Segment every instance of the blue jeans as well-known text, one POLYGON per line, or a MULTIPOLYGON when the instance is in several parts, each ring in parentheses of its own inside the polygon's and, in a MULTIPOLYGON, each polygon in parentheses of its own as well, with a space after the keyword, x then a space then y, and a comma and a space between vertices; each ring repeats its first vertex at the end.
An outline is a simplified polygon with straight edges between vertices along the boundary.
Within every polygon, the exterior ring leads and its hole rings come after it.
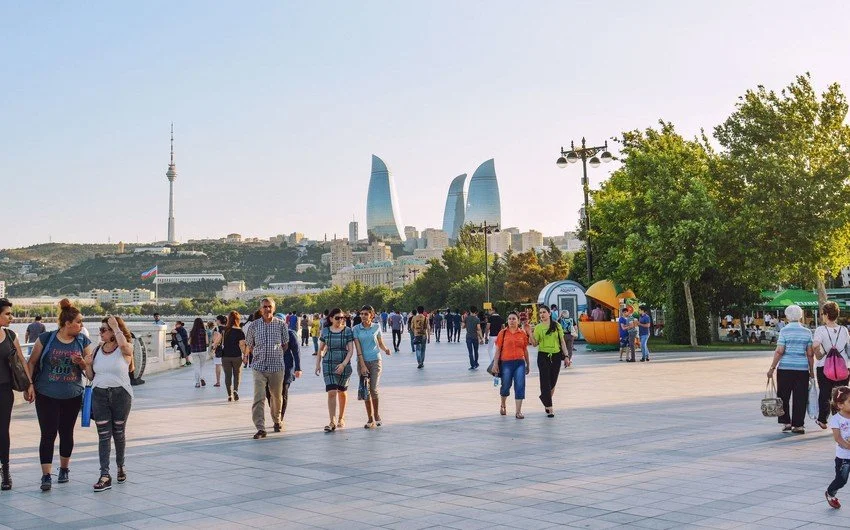
POLYGON ((648 344, 649 334, 639 336, 640 340, 641 352, 642 355, 641 360, 649 360, 649 355, 648 344))
POLYGON ((827 489, 827 493, 831 496, 835 495, 839 489, 846 485, 850 471, 850 459, 843 459, 836 457, 835 460, 835 478, 830 484, 827 489))
POLYGON ((313 338, 312 336, 312 340, 314 348, 314 353, 318 353, 319 350, 318 337, 314 336, 313 338))
POLYGON ((468 350, 470 365, 470 367, 474 368, 478 367, 479 363, 479 355, 478 351, 479 347, 479 342, 476 336, 468 336, 466 339, 466 345, 468 350))
POLYGON ((424 364, 425 354, 427 341, 427 337, 421 336, 416 338, 419 342, 414 344, 414 351, 416 355, 417 362, 420 364, 424 364))
POLYGON ((500 395, 506 397, 510 395, 511 384, 513 384, 515 395, 515 399, 520 400, 525 399, 526 368, 525 361, 521 359, 501 362, 500 366, 501 384, 500 395))

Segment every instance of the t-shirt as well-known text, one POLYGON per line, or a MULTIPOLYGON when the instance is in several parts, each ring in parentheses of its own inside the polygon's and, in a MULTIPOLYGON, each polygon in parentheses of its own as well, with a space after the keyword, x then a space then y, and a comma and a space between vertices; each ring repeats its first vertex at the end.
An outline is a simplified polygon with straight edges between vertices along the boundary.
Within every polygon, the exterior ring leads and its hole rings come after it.
POLYGON ((381 318, 382 322, 386 323, 388 319, 389 316, 388 313, 384 312, 382 312, 380 316, 381 316, 381 318))
POLYGON ((245 335, 242 329, 238 328, 231 328, 230 332, 226 330, 222 332, 223 338, 223 348, 222 357, 242 357, 242 352, 238 344, 245 339, 245 335))
POLYGON ((84 389, 82 383, 82 373, 79 367, 72 362, 72 355, 77 354, 82 355, 85 348, 92 342, 80 333, 70 344, 61 343, 57 335, 52 342, 49 349, 46 348, 51 336, 57 332, 45 332, 37 338, 47 351, 41 350, 43 358, 39 358, 38 364, 41 368, 35 380, 35 388, 38 393, 56 399, 68 399, 82 395, 84 389))
POLYGON ((520 329, 513 331, 509 329, 504 329, 502 333, 497 334, 496 346, 500 348, 500 361, 521 360, 525 360, 525 354, 529 341, 528 337, 524 330, 520 329))
POLYGON ((0 385, 5 384, 9 384, 11 380, 10 364, 9 361, 11 356, 15 351, 14 344, 10 330, 6 330, 6 338, 0 345, 0 385))
POLYGON ((480 319, 473 314, 470 314, 465 317, 464 322, 465 327, 466 325, 466 339, 478 338, 477 329, 480 324, 480 319))
POLYGON ((501 330, 504 326, 505 322, 503 318, 499 315, 494 313, 489 316, 489 326, 490 324, 489 333, 490 336, 497 336, 501 330))
POLYGON ((36 321, 29 324, 26 330, 26 338, 28 337, 29 341, 34 342, 37 337, 44 333, 46 329, 44 324, 40 321, 36 321))
POLYGON ((403 320, 400 314, 394 313, 389 316, 389 321, 392 329, 400 331, 402 326, 403 320))
POLYGON ((298 317, 295 315, 291 315, 287 316, 288 328, 292 330, 297 330, 298 328, 298 317))
POLYGON ((549 329, 549 324, 545 324, 541 322, 534 327, 533 332, 534 339, 538 344, 538 351, 540 352, 552 354, 560 353, 561 349, 560 339, 565 335, 559 323, 556 323, 556 331, 551 333, 547 333, 549 329))
POLYGON ((620 339, 624 339, 627 340, 629 333, 628 329, 624 330, 623 327, 627 327, 630 323, 630 319, 624 316, 620 316, 618 319, 618 327, 619 335, 620 339))
MULTIPOLYGON (((651 320, 649 314, 643 314, 638 319, 640 324, 650 324, 651 320)), ((649 336, 650 327, 642 327, 638 326, 638 334, 641 336, 649 336)))
POLYGON ((314 318, 310 324, 310 333, 311 337, 318 337, 320 331, 321 323, 319 318, 314 318))
POLYGON ((778 369, 789 370, 793 370, 808 371, 808 362, 806 354, 807 348, 812 345, 812 336, 811 331, 804 327, 798 322, 792 322, 785 326, 780 333, 777 342, 777 346, 784 346, 784 353, 778 365, 778 369))
POLYGON ((815 367, 823 367, 826 360, 826 355, 834 344, 835 346, 846 362, 850 357, 850 345, 847 340, 850 339, 850 335, 846 329, 841 326, 830 327, 820 326, 814 332, 813 342, 819 342, 821 351, 824 355, 823 358, 815 360, 815 367))
POLYGON ((381 351, 378 345, 378 337, 380 333, 380 325, 373 322, 370 327, 364 327, 362 323, 354 326, 352 330, 355 340, 359 341, 364 361, 371 362, 381 359, 381 351))
POLYGON ((427 318, 422 314, 417 314, 411 318, 411 322, 410 327, 413 331, 415 336, 425 336, 427 329, 427 318))
MULTIPOLYGON (((832 429, 839 429, 841 437, 845 440, 850 440, 850 418, 846 418, 839 413, 837 413, 830 417, 827 425, 832 429)), ((844 448, 836 443, 836 458, 850 459, 850 450, 844 448)))

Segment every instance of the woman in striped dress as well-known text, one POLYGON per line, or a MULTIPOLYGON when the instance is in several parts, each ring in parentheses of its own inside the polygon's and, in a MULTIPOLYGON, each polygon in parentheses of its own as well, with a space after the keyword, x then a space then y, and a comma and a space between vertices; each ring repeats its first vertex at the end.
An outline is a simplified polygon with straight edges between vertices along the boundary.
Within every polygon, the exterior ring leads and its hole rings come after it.
POLYGON ((337 427, 344 428, 345 424, 344 416, 347 399, 347 389, 352 372, 351 361, 354 350, 354 338, 352 330, 345 325, 345 317, 340 308, 333 308, 329 315, 329 326, 323 328, 320 337, 320 348, 317 356, 315 372, 317 376, 323 372, 327 395, 327 402, 330 421, 324 428, 325 432, 333 432, 337 427), (339 406, 339 414, 337 420, 337 402, 339 406))

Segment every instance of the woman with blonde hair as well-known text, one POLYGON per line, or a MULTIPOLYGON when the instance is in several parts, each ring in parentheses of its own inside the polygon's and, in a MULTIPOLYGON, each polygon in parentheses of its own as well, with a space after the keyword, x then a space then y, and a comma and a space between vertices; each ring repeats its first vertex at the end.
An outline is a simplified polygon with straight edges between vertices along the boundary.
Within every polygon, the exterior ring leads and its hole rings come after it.
POLYGON ((39 451, 42 475, 41 491, 49 491, 52 487, 51 471, 57 434, 60 442, 60 464, 58 478, 60 484, 69 482, 69 464, 74 445, 74 430, 81 408, 84 389, 82 378, 92 351, 91 341, 81 333, 83 321, 80 311, 67 299, 60 300, 59 330, 42 333, 35 342, 28 362, 30 370, 34 377, 36 411, 41 432, 39 451))
POLYGON ((86 375, 92 382, 92 417, 96 424, 99 440, 98 449, 100 465, 100 477, 93 487, 94 492, 104 491, 112 488, 112 480, 109 470, 111 446, 114 439, 118 483, 125 483, 127 476, 124 466, 126 442, 126 423, 134 396, 128 371, 133 369, 133 343, 131 334, 123 320, 119 317, 110 316, 103 319, 99 330, 101 342, 87 360, 86 375))

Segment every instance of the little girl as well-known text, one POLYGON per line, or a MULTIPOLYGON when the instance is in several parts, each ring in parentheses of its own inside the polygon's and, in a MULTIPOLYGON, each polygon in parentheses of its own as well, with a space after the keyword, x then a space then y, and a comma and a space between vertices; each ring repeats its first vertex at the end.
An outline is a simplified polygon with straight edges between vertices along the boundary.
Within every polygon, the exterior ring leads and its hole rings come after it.
POLYGON ((829 420, 828 425, 832 430, 836 443, 835 478, 829 486, 825 493, 828 504, 833 508, 838 509, 841 505, 835 494, 847 483, 850 472, 850 386, 839 386, 834 388, 832 392, 831 407, 833 415, 829 420))

